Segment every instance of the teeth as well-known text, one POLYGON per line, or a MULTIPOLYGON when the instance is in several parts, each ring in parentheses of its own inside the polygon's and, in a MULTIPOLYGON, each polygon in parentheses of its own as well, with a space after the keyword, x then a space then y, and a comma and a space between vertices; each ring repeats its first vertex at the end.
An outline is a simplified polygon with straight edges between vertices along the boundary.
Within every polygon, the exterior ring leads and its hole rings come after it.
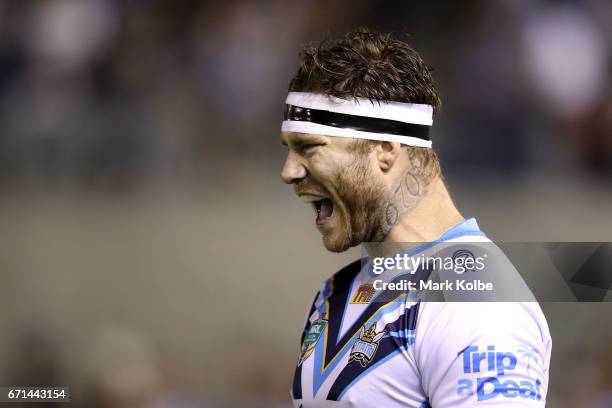
POLYGON ((301 198, 303 202, 310 203, 311 203, 322 200, 324 197, 306 194, 302 195, 300 195, 300 199, 301 198))
POLYGON ((312 205, 318 216, 321 212, 322 202, 322 200, 317 200, 319 201, 312 202, 312 205))

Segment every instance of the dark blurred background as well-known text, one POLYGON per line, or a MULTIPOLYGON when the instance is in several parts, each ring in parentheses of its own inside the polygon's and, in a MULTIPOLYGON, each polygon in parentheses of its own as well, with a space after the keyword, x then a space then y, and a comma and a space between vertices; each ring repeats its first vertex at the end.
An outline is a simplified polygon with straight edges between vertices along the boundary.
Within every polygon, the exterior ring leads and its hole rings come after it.
MULTIPOLYGON (((429 64, 443 96, 443 107, 434 124, 433 139, 451 190, 464 216, 475 216, 491 238, 503 241, 612 241, 612 4, 608 0, 558 1, 518 0, 432 2, 355 0, 341 1, 1 0, 0 15, 0 385, 71 385, 74 406, 125 407, 286 407, 306 307, 322 281, 359 252, 335 255, 324 252, 310 212, 281 181, 279 174, 285 152, 278 137, 287 85, 297 66, 297 53, 302 45, 359 26, 410 34, 410 41, 429 64)), ((609 304, 548 303, 543 305, 554 338, 549 407, 612 406, 612 308, 609 304)))

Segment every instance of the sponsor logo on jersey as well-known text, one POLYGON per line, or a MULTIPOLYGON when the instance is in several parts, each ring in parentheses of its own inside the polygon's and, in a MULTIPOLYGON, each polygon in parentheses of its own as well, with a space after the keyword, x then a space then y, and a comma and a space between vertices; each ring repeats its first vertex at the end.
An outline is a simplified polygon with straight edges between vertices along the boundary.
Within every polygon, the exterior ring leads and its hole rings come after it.
POLYGON ((526 364, 520 364, 521 362, 514 352, 496 350, 494 345, 488 345, 485 350, 479 350, 478 345, 472 345, 459 352, 462 356, 463 370, 464 374, 472 374, 467 378, 463 378, 458 381, 457 394, 463 396, 475 396, 478 401, 490 400, 498 397, 531 399, 538 401, 542 399, 541 380, 531 375, 534 368, 542 363, 540 355, 536 349, 519 348, 518 353, 526 364), (518 374, 518 370, 525 371, 512 379, 504 379, 506 375, 518 374))
POLYGON ((359 338, 352 347, 349 357, 349 362, 356 361, 360 363, 362 367, 366 367, 370 363, 378 348, 379 341, 386 335, 386 331, 376 332, 376 321, 366 331, 365 326, 361 327, 359 338))
POLYGON ((358 289, 356 293, 351 300, 350 304, 367 304, 371 301, 373 297, 376 292, 376 290, 372 284, 362 284, 358 289))
POLYGON ((307 334, 305 335, 301 350, 298 366, 302 364, 312 353, 316 345, 325 329, 328 322, 327 320, 319 318, 312 323, 307 334))

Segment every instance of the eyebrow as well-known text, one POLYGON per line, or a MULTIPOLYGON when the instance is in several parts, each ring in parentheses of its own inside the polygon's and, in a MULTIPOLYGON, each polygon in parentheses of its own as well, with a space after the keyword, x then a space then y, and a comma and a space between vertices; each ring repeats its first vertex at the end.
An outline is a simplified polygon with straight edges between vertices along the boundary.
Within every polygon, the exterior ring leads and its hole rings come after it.
MULTIPOLYGON (((310 136, 299 136, 296 138, 292 138, 289 143, 291 145, 298 147, 308 144, 319 143, 324 143, 326 140, 322 137, 312 136, 308 135, 310 136)), ((288 146, 288 144, 283 138, 282 143, 284 146, 288 146)))

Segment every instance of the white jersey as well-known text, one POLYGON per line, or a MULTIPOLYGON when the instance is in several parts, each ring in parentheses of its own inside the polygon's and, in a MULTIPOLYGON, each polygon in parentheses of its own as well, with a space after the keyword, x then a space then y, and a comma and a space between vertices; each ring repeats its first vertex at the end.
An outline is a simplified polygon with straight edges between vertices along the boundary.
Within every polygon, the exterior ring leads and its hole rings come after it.
MULTIPOLYGON (((344 268, 327 281, 315 297, 302 337, 302 346, 291 393, 295 408, 343 407, 372 408, 478 407, 482 406, 527 407, 545 407, 551 349, 551 339, 544 315, 536 302, 463 302, 420 302, 405 296, 389 302, 372 302, 371 285, 363 284, 371 279, 360 260, 344 268)), ((473 218, 449 230, 437 242, 486 240, 473 218)))

